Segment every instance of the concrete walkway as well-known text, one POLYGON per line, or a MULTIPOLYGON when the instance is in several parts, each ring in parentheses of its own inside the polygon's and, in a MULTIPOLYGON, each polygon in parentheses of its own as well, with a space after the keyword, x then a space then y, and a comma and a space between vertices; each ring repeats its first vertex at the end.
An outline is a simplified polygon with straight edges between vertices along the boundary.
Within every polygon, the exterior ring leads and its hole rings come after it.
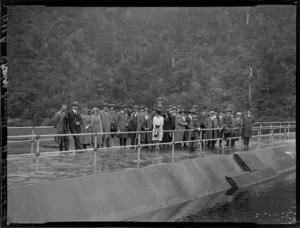
MULTIPOLYGON (((188 159, 191 159, 199 157, 212 156, 219 154, 228 154, 243 150, 241 142, 238 142, 235 148, 227 147, 222 148, 217 145, 217 149, 213 151, 206 149, 192 153, 187 149, 174 150, 176 155, 172 156, 171 149, 163 149, 158 152, 152 149, 141 148, 141 160, 137 161, 138 153, 136 149, 121 149, 99 150, 97 154, 97 165, 94 167, 94 154, 92 151, 80 153, 78 151, 75 155, 71 153, 66 153, 45 155, 41 154, 39 161, 39 172, 35 174, 36 165, 36 161, 35 157, 12 157, 8 158, 8 176, 7 180, 8 184, 8 188, 12 187, 38 183, 41 182, 47 182, 84 176, 107 172, 112 172, 126 169, 139 168, 155 164, 166 163, 173 163, 188 159)), ((250 144, 250 150, 272 146, 270 139, 264 139, 259 147, 257 140, 253 140, 250 144)), ((282 145, 285 142, 279 141, 274 142, 274 146, 282 145)), ((295 140, 288 140, 287 143, 293 141, 295 140)))

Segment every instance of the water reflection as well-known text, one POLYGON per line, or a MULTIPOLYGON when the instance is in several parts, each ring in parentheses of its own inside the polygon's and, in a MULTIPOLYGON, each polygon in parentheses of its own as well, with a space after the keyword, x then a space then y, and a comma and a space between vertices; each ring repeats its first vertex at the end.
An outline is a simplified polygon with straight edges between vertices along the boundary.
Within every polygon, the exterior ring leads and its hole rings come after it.
POLYGON ((224 194, 227 192, 222 192, 179 204, 170 206, 144 215, 129 219, 129 221, 147 221, 151 222, 164 221, 189 222, 249 222, 265 224, 292 224, 296 222, 296 200, 295 179, 296 175, 294 171, 293 173, 285 174, 276 179, 271 180, 267 182, 241 189, 239 189, 232 194, 224 194))

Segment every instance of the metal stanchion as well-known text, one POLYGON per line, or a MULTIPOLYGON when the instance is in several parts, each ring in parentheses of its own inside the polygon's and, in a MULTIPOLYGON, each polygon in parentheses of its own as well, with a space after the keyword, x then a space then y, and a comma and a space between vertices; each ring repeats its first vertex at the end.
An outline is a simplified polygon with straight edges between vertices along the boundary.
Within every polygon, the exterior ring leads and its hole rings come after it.
POLYGON ((274 128, 271 128, 272 132, 271 135, 272 147, 274 144, 274 128))
POLYGON ((172 157, 174 157, 175 151, 175 133, 173 130, 172 135, 172 157))
POLYGON ((286 142, 286 127, 284 127, 284 142, 286 142))
POLYGON ((289 132, 290 127, 290 123, 288 121, 288 140, 289 138, 290 130, 289 132))
MULTIPOLYGON (((75 146, 73 153, 72 153, 75 157, 76 152, 76 148, 75 146)), ((75 139, 72 135, 74 142, 75 140, 75 139)))
POLYGON ((96 167, 97 163, 97 133, 94 137, 94 167, 96 167))
POLYGON ((138 159, 136 160, 140 161, 140 157, 141 147, 141 135, 142 134, 138 133, 138 159))
POLYGON ((280 121, 280 128, 279 141, 281 140, 282 126, 280 121))
POLYGON ((260 148, 261 144, 261 126, 258 130, 258 148, 260 148))
POLYGON ((35 138, 37 139, 36 148, 36 154, 35 152, 36 160, 36 166, 35 173, 37 174, 39 171, 39 162, 40 148, 40 144, 39 146, 40 142, 40 137, 38 136, 35 138))
POLYGON ((259 135, 259 139, 261 143, 262 128, 262 124, 260 124, 259 135))
POLYGON ((200 130, 200 136, 199 143, 200 141, 200 146, 199 150, 202 151, 202 130, 200 130))
POLYGON ((270 141, 272 141, 272 135, 273 129, 272 124, 271 122, 270 131, 270 141))
MULTIPOLYGON (((32 138, 31 139, 31 154, 33 154, 34 148, 34 136, 33 135, 32 138)), ((34 125, 32 128, 32 135, 35 133, 34 129, 34 125)))

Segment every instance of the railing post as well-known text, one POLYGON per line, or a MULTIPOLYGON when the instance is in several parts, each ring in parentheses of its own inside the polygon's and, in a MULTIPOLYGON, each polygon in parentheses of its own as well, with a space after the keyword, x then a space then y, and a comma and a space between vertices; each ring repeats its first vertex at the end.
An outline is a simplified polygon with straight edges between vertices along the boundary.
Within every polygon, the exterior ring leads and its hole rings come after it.
POLYGON ((200 131, 200 139, 199 140, 200 144, 200 148, 199 149, 201 153, 202 149, 202 128, 200 131))
POLYGON ((272 124, 271 122, 270 131, 270 141, 272 141, 272 133, 273 129, 272 124))
POLYGON ((282 125, 280 121, 280 128, 279 141, 281 140, 282 128, 281 130, 282 125))
POLYGON ((260 127, 259 132, 260 133, 259 136, 259 141, 261 142, 262 128, 262 123, 260 123, 260 127))
POLYGON ((40 144, 39 146, 40 142, 40 138, 39 136, 35 137, 37 138, 36 149, 36 154, 35 152, 36 160, 36 166, 35 173, 37 174, 39 171, 39 162, 40 148, 40 144))
MULTIPOLYGON (((33 154, 34 150, 34 136, 32 136, 31 141, 31 154, 33 154)), ((34 135, 35 134, 34 127, 33 125, 32 130, 32 135, 34 135)))
POLYGON ((286 142, 286 125, 284 128, 284 142, 286 142))
POLYGON ((176 132, 172 131, 172 157, 174 157, 175 151, 175 133, 176 132))
POLYGON ((140 157, 141 147, 141 134, 139 131, 138 136, 138 161, 140 161, 140 157))
MULTIPOLYGON (((75 156, 76 152, 76 148, 74 148, 74 150, 72 154, 75 156)), ((73 134, 72 136, 74 141, 75 141, 75 137, 74 139, 73 134)))
POLYGON ((97 134, 95 134, 94 137, 94 167, 96 167, 97 163, 97 134))
POLYGON ((289 134, 290 130, 289 132, 290 126, 290 122, 288 122, 288 134, 287 132, 288 136, 288 140, 289 138, 289 134))
POLYGON ((272 143, 272 147, 274 144, 274 128, 272 128, 272 132, 271 136, 272 140, 271 139, 272 143))

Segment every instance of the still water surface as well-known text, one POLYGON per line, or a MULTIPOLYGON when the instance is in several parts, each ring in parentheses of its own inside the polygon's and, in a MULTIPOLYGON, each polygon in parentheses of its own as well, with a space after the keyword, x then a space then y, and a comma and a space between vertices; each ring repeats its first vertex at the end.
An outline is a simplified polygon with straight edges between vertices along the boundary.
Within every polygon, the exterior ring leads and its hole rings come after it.
POLYGON ((292 224, 296 223, 296 172, 291 172, 293 173, 283 174, 278 178, 262 183, 245 188, 239 189, 233 193, 224 192, 215 194, 161 209, 129 220, 133 221, 164 221, 187 222, 251 222, 261 224, 292 224))

